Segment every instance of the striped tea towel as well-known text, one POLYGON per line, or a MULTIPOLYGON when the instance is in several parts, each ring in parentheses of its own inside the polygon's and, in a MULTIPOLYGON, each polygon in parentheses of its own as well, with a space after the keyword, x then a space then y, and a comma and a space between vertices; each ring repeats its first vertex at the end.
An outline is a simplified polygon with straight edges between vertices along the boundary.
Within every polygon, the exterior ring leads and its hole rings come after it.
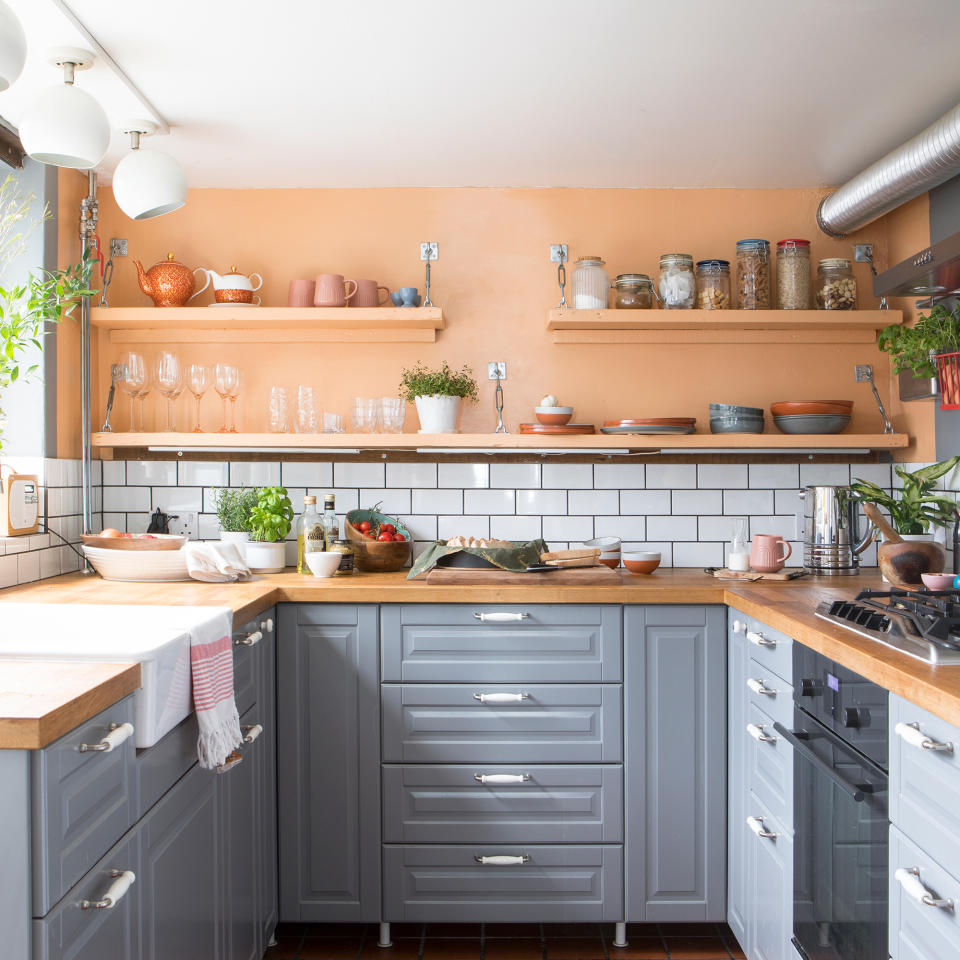
POLYGON ((241 742, 239 718, 234 695, 232 615, 229 610, 216 609, 203 619, 193 622, 190 627, 193 700, 199 726, 198 755, 200 766, 210 770, 221 765, 241 742))

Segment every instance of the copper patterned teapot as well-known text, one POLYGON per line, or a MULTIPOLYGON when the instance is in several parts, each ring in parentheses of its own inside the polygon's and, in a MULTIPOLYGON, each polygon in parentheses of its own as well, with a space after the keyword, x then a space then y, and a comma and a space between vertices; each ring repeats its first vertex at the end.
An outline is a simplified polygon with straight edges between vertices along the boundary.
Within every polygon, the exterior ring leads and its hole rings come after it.
POLYGON ((139 284, 142 291, 152 299, 156 307, 184 307, 195 295, 195 276, 196 270, 192 270, 174 259, 174 253, 168 253, 166 260, 157 262, 145 272, 139 260, 133 259, 137 271, 139 284))

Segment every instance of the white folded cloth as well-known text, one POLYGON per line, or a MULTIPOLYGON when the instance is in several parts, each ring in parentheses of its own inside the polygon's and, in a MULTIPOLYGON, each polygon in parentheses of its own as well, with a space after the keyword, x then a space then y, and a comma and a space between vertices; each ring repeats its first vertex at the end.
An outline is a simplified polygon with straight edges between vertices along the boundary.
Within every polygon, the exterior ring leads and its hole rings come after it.
POLYGON ((190 577, 201 581, 217 583, 248 580, 251 576, 251 572, 235 544, 212 541, 210 542, 189 542, 184 548, 188 570, 190 577))

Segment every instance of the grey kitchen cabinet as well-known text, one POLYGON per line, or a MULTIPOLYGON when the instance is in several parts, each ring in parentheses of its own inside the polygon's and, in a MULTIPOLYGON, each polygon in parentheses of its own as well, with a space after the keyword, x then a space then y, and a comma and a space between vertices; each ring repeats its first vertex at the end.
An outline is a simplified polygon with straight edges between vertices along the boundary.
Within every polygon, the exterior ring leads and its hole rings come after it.
MULTIPOLYGON (((747 826, 749 790, 747 744, 743 732, 746 728, 748 705, 747 688, 750 660, 745 638, 739 633, 734 633, 732 627, 728 630, 727 653, 728 660, 727 783, 727 856, 728 862, 727 885, 727 922, 741 946, 746 947, 748 939, 751 892, 748 856, 752 834, 747 826)), ((730 622, 738 615, 736 611, 730 611, 730 622)))
POLYGON ((278 899, 277 758, 276 635, 276 608, 272 607, 258 618, 257 626, 263 634, 258 684, 257 703, 259 717, 265 728, 260 737, 262 772, 259 792, 260 842, 259 895, 257 908, 260 926, 260 945, 264 950, 272 938, 278 922, 278 899))
POLYGON ((748 856, 751 896, 747 955, 751 960, 792 960, 793 870, 792 835, 780 825, 755 795, 751 794, 748 803, 752 821, 757 829, 748 829, 747 834, 751 850, 748 856))
POLYGON ((278 611, 280 638, 277 662, 277 719, 279 799, 280 919, 286 921, 360 922, 381 920, 380 873, 380 780, 378 607, 374 605, 320 604, 281 604, 278 611))
POLYGON ((626 919, 630 921, 722 921, 726 913, 726 676, 725 607, 719 606, 627 606, 624 611, 624 656, 626 824, 626 919))

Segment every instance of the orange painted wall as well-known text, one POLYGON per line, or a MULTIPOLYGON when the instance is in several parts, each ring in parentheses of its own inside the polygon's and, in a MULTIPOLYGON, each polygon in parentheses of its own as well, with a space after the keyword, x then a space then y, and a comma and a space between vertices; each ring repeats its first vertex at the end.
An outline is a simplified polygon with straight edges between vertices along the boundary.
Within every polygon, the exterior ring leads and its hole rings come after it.
MULTIPOLYGON (((263 272, 265 304, 284 305, 289 279, 328 271, 375 279, 391 287, 424 284, 418 242, 438 239, 441 259, 434 265, 433 301, 443 307, 448 325, 435 344, 334 344, 308 347, 202 346, 180 348, 181 358, 209 362, 219 359, 239 363, 246 377, 239 412, 240 430, 265 430, 270 385, 313 384, 325 409, 348 414, 351 396, 394 395, 402 366, 415 362, 467 364, 483 375, 480 405, 466 410, 461 429, 485 433, 494 427, 493 389, 485 377, 487 360, 507 360, 506 421, 512 431, 545 392, 575 406, 577 420, 594 421, 621 416, 690 415, 705 427, 709 400, 765 405, 785 398, 854 398, 854 431, 877 433, 879 420, 868 386, 854 384, 853 363, 873 362, 884 397, 891 396, 886 356, 864 346, 768 345, 555 346, 545 328, 547 310, 557 303, 556 268, 548 260, 549 243, 568 242, 572 258, 593 252, 605 257, 610 275, 633 270, 656 274, 659 254, 674 251, 733 259, 735 240, 745 237, 807 237, 813 241, 812 257, 851 256, 854 241, 873 241, 881 269, 929 242, 924 198, 840 242, 825 237, 814 225, 820 190, 642 190, 437 188, 429 189, 191 191, 186 208, 153 221, 132 222, 116 208, 109 189, 100 190, 100 238, 128 237, 131 259, 117 261, 109 299, 113 306, 151 305, 137 287, 133 256, 148 266, 171 251, 187 265, 263 272)), ((897 428, 919 433, 921 443, 904 457, 921 460, 932 445, 932 410, 903 409, 891 401, 897 428)), ((107 386, 101 375, 122 348, 104 343, 100 383, 95 381, 95 424, 101 420, 107 386)), ((866 265, 856 265, 861 306, 876 306, 866 265)), ((218 427, 219 403, 212 393, 203 402, 205 426, 218 427)), ((148 399, 148 418, 160 427, 160 398, 148 399)), ((62 203, 67 228, 75 231, 76 214, 62 203)), ((180 426, 189 417, 187 396, 180 399, 180 426)), ((126 429, 125 405, 121 404, 116 427, 126 429)), ((418 427, 411 411, 406 430, 418 427)))

